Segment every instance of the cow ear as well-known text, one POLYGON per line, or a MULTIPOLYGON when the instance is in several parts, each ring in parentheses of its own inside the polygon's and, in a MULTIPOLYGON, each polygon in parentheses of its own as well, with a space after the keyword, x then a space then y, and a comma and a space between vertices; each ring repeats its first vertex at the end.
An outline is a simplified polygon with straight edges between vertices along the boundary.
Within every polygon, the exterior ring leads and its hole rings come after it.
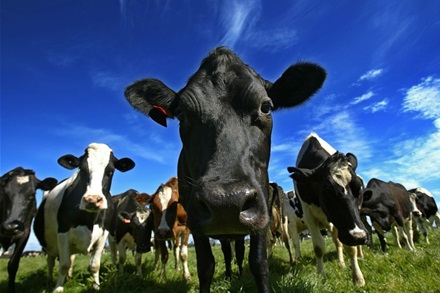
POLYGON ((165 127, 167 126, 166 118, 174 118, 175 110, 173 106, 176 99, 176 93, 159 80, 155 79, 144 79, 138 81, 127 87, 124 94, 128 102, 137 110, 148 116, 161 125, 165 127))
POLYGON ((73 155, 68 154, 70 155, 65 155, 59 158, 57 162, 62 166, 67 169, 71 170, 74 169, 78 167, 80 163, 80 159, 73 155))
POLYGON ((121 158, 123 159, 118 159, 115 163, 115 168, 120 171, 123 172, 129 171, 129 170, 133 169, 135 165, 134 161, 129 158, 121 158))
POLYGON ((355 170, 356 170, 358 165, 358 161, 356 156, 355 155, 351 153, 347 153, 346 156, 351 165, 354 171, 355 170))
POLYGON ((291 173, 290 177, 299 183, 306 183, 314 180, 315 169, 309 169, 293 167, 288 167, 288 172, 291 173))
POLYGON ((300 104, 308 99, 320 89, 326 77, 326 73, 324 69, 318 65, 312 63, 302 62, 291 66, 287 69, 279 79, 272 84, 270 82, 266 82, 266 88, 268 95, 272 100, 274 105, 274 109, 281 108, 289 108, 300 104))
POLYGON ((42 189, 40 190, 45 190, 45 191, 53 189, 58 183, 58 180, 54 178, 50 177, 48 177, 43 180, 38 182, 37 188, 42 189))
POLYGON ((370 200, 373 194, 371 190, 369 189, 367 189, 363 191, 363 201, 367 201, 370 200))

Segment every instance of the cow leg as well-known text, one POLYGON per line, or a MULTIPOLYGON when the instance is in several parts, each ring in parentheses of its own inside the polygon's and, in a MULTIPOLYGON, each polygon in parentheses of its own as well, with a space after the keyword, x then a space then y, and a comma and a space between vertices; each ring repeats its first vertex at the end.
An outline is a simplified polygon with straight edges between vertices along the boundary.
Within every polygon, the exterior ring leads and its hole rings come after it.
POLYGON ((330 223, 330 228, 329 230, 331 234, 333 242, 335 245, 337 251, 338 261, 341 267, 345 268, 345 262, 343 254, 343 245, 338 238, 338 232, 336 228, 331 224, 330 223))
POLYGON ((141 277, 142 277, 142 255, 144 254, 137 252, 136 251, 135 258, 135 262, 137 270, 137 274, 141 277))
POLYGON ((243 237, 236 240, 235 241, 235 251, 236 259, 240 277, 242 276, 243 268, 243 263, 245 251, 245 246, 244 237, 243 237))
POLYGON ((158 240, 154 239, 155 255, 154 270, 157 270, 158 268, 159 261, 161 253, 160 246, 158 240))
POLYGON ((392 232, 396 242, 396 244, 400 250, 402 247, 400 243, 400 235, 404 236, 402 235, 405 234, 400 232, 401 231, 403 232, 402 227, 394 225, 392 227, 392 232))
POLYGON ((404 225, 402 231, 403 236, 406 242, 408 249, 413 250, 411 251, 416 250, 414 245, 413 236, 412 220, 411 215, 409 219, 404 221, 404 225))
POLYGON ((323 257, 325 253, 325 242, 323 237, 318 226, 316 225, 309 225, 309 223, 307 223, 312 239, 313 247, 315 255, 317 267, 317 273, 322 276, 325 277, 325 275, 323 257))
POLYGON ((364 257, 362 245, 355 246, 357 247, 358 258, 359 258, 363 259, 364 257))
POLYGON ((29 232, 16 242, 14 251, 8 263, 8 273, 9 277, 8 286, 8 292, 15 292, 15 284, 16 274, 18 269, 21 256, 29 237, 29 232))
POLYGON ((166 246, 166 242, 167 241, 163 240, 158 241, 158 242, 160 249, 161 257, 161 261, 162 265, 160 275, 163 280, 166 280, 166 266, 168 259, 169 255, 168 250, 166 246))
POLYGON ((187 229, 184 234, 182 238, 181 247, 180 256, 182 263, 184 279, 188 281, 192 278, 191 277, 188 266, 188 245, 189 235, 190 233, 188 229, 187 229))
POLYGON ((173 249, 174 254, 175 270, 180 271, 179 260, 180 254, 180 250, 181 244, 180 237, 181 237, 180 233, 175 237, 175 241, 173 249))
POLYGON ((124 240, 123 239, 118 243, 119 261, 119 273, 122 274, 124 273, 124 266, 126 259, 126 245, 124 240))
POLYGON ((117 249, 118 249, 115 237, 110 235, 109 234, 108 240, 111 253, 112 262, 115 267, 117 266, 117 249))
POLYGON ((294 263, 294 261, 292 255, 290 243, 289 238, 290 238, 288 230, 288 219, 286 215, 282 224, 282 239, 287 250, 289 255, 289 260, 291 267, 294 263))
POLYGON ((71 267, 71 261, 69 247, 69 243, 67 233, 59 233, 58 235, 59 263, 59 267, 58 278, 56 286, 54 292, 63 292, 64 288, 63 289, 63 285, 68 274, 69 270, 71 267))
POLYGON ((47 255, 47 259, 48 273, 48 280, 47 278, 48 285, 52 285, 53 281, 53 270, 55 263, 55 257, 50 255, 47 255))
POLYGON ((231 268, 232 256, 232 252, 231 245, 229 240, 220 240, 222 252, 223 252, 224 259, 225 265, 225 278, 227 279, 231 279, 231 268))
POLYGON ((357 252, 358 248, 355 246, 348 246, 344 245, 344 248, 350 259, 352 274, 352 279, 355 285, 363 286, 365 285, 365 281, 362 273, 359 266, 357 258, 357 252))
POLYGON ((270 292, 269 285, 269 268, 266 249, 267 244, 266 239, 266 232, 262 231, 259 235, 250 235, 249 266, 252 273, 257 284, 258 292, 263 293, 270 292))
POLYGON ((196 253, 197 265, 197 270, 199 281, 199 293, 210 293, 210 288, 211 282, 214 274, 215 266, 215 260, 213 256, 208 236, 193 235, 196 253))
POLYGON ((384 235, 384 232, 381 226, 375 222, 373 222, 373 226, 375 229, 379 239, 381 247, 381 249, 385 254, 386 252, 386 239, 384 235))
POLYGON ((70 257, 70 262, 71 264, 67 274, 68 279, 71 279, 73 276, 73 265, 75 258, 76 255, 74 254, 73 253, 70 257))
POLYGON ((89 270, 92 274, 94 279, 93 287, 95 290, 99 290, 100 288, 99 272, 100 268, 101 258, 108 235, 108 231, 104 230, 103 235, 98 239, 97 243, 95 243, 94 247, 91 253, 91 256, 89 264, 89 270))

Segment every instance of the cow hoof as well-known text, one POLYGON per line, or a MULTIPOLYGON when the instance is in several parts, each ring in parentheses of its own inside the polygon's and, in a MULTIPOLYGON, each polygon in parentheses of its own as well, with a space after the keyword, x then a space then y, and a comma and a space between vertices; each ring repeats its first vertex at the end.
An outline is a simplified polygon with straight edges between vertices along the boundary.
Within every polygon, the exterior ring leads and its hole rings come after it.
POLYGON ((53 292, 58 293, 59 292, 63 292, 64 291, 64 287, 60 286, 60 287, 55 288, 53 292))
POLYGON ((95 283, 93 284, 93 288, 95 291, 99 291, 100 289, 100 285, 95 283))

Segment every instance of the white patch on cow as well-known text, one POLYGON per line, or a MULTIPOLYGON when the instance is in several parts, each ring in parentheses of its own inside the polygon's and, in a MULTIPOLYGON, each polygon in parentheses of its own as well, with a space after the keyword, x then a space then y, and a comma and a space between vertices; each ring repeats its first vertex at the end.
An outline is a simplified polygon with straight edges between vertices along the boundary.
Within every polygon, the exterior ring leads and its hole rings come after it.
POLYGON ((419 187, 414 191, 426 194, 428 196, 433 198, 433 196, 429 191, 424 188, 420 187, 419 187))
POLYGON ((124 251, 125 250, 127 246, 130 249, 134 249, 136 245, 134 238, 130 233, 126 233, 121 239, 119 243, 123 243, 122 247, 123 247, 124 251))
POLYGON ((332 155, 337 152, 336 151, 333 147, 324 140, 317 135, 316 133, 312 132, 306 137, 306 138, 304 143, 300 150, 297 158, 297 162, 298 162, 303 158, 304 154, 308 148, 309 146, 310 140, 312 137, 316 138, 323 149, 323 150, 327 152, 330 157, 332 155))
POLYGON ((28 183, 30 179, 29 180, 29 176, 17 176, 16 179, 17 183, 21 185, 22 184, 28 183))
POLYGON ((170 229, 172 228, 167 226, 165 215, 166 217, 166 210, 168 206, 169 201, 171 200, 173 189, 167 186, 163 186, 159 192, 158 194, 160 201, 161 205, 162 215, 160 223, 158 227, 159 231, 161 229, 170 229))
MULTIPOLYGON (((82 197, 93 196, 102 196, 103 202, 99 209, 106 209, 108 205, 107 206, 107 201, 105 196, 102 192, 102 183, 104 175, 105 170, 109 163, 110 157, 112 150, 106 144, 91 143, 86 150, 87 154, 87 160, 90 180, 85 193, 82 197)), ((81 200, 80 207, 81 210, 85 210, 85 202, 81 200)))
POLYGON ((136 216, 140 224, 143 224, 147 219, 149 214, 145 212, 141 211, 136 211, 136 216))
POLYGON ((352 179, 351 173, 349 171, 349 165, 344 162, 340 163, 338 162, 330 167, 330 171, 332 179, 339 185, 344 188, 344 193, 347 194, 347 190, 346 187, 348 186, 352 179))

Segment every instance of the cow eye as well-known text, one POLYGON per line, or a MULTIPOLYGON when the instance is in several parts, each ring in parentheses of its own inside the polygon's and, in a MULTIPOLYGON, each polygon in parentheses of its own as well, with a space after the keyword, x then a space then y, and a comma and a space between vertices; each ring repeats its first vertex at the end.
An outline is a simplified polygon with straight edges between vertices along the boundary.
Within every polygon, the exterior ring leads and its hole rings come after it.
POLYGON ((273 105, 271 101, 269 99, 268 101, 264 101, 261 105, 260 109, 262 113, 266 114, 270 114, 270 111, 273 107, 273 105))

